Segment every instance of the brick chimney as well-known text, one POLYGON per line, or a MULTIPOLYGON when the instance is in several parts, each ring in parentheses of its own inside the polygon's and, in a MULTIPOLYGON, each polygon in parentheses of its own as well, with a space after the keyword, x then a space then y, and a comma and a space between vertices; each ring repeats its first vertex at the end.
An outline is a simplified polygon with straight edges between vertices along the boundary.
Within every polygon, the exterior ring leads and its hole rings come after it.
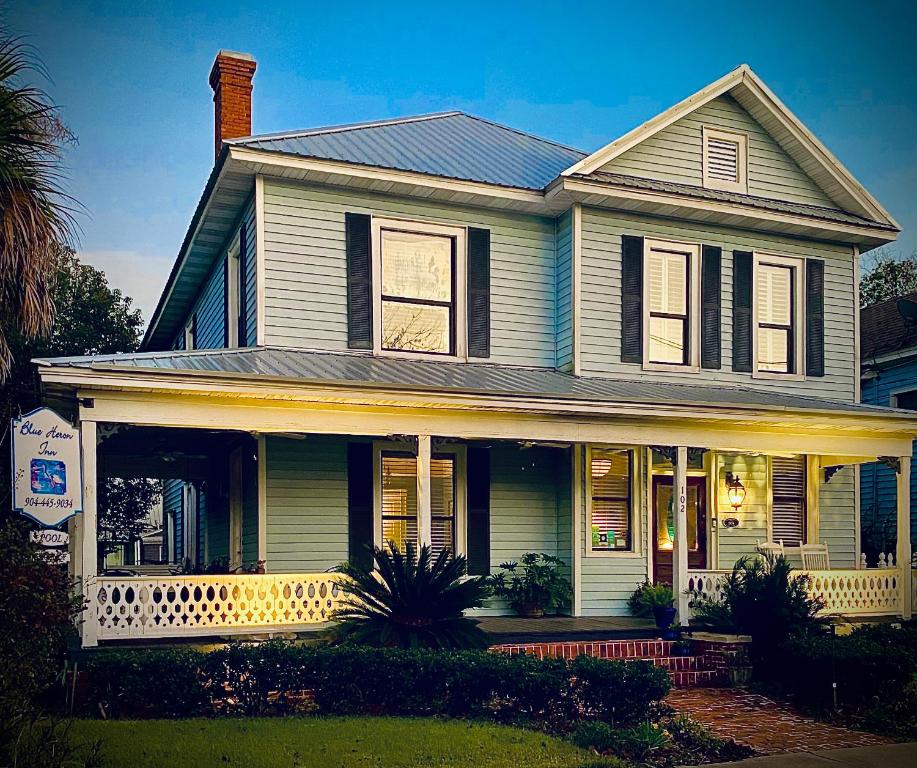
POLYGON ((251 106, 252 80, 257 66, 252 54, 224 50, 220 50, 215 58, 208 81, 214 93, 214 118, 215 160, 219 157, 223 140, 252 135, 252 115, 251 106))

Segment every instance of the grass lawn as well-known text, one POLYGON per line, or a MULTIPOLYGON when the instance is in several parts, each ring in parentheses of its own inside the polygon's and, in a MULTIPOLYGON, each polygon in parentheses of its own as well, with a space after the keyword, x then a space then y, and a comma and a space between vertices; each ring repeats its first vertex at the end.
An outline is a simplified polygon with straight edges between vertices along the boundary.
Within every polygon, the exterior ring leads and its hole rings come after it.
POLYGON ((76 740, 101 740, 109 768, 408 768, 434 766, 450 766, 474 768, 573 768, 597 765, 595 757, 561 740, 535 732, 483 723, 401 718, 285 718, 107 721, 88 720, 75 722, 72 733, 76 740))

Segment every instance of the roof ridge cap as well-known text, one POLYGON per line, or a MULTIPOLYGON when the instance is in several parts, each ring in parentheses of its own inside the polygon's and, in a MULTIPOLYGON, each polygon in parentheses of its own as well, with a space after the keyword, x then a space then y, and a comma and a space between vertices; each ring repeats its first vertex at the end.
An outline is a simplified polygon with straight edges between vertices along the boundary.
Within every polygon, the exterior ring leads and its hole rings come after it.
POLYGON ((304 137, 359 130, 370 128, 431 120, 465 114, 459 110, 446 111, 381 119, 302 129, 254 135, 227 140, 227 144, 243 144, 249 141, 304 137))

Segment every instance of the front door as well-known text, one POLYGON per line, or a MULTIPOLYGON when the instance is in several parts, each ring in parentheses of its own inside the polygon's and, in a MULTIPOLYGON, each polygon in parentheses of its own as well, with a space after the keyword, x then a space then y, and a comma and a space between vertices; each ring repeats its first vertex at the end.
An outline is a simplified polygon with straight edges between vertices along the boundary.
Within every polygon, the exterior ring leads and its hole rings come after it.
MULTIPOLYGON (((672 568, 674 525, 673 476, 658 475, 653 477, 653 515, 654 547, 653 568, 654 582, 672 584, 672 568)), ((687 524, 688 568, 703 569, 707 568, 706 525, 706 477, 687 477, 687 524)))

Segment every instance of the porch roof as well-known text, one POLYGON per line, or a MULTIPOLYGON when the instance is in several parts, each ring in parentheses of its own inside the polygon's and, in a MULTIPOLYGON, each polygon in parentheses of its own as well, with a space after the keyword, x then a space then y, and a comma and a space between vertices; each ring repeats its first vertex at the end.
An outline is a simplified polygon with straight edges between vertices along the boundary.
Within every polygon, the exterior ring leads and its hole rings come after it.
POLYGON ((354 390, 374 390, 475 395, 521 399, 547 398, 560 401, 740 408, 754 410, 819 413, 886 418, 901 422, 901 430, 917 429, 917 414, 911 411, 732 386, 717 386, 577 376, 554 370, 482 363, 456 363, 380 357, 358 352, 339 353, 275 347, 162 352, 41 359, 35 360, 40 372, 64 368, 106 373, 125 373, 139 377, 184 376, 230 382, 251 381, 354 390))

